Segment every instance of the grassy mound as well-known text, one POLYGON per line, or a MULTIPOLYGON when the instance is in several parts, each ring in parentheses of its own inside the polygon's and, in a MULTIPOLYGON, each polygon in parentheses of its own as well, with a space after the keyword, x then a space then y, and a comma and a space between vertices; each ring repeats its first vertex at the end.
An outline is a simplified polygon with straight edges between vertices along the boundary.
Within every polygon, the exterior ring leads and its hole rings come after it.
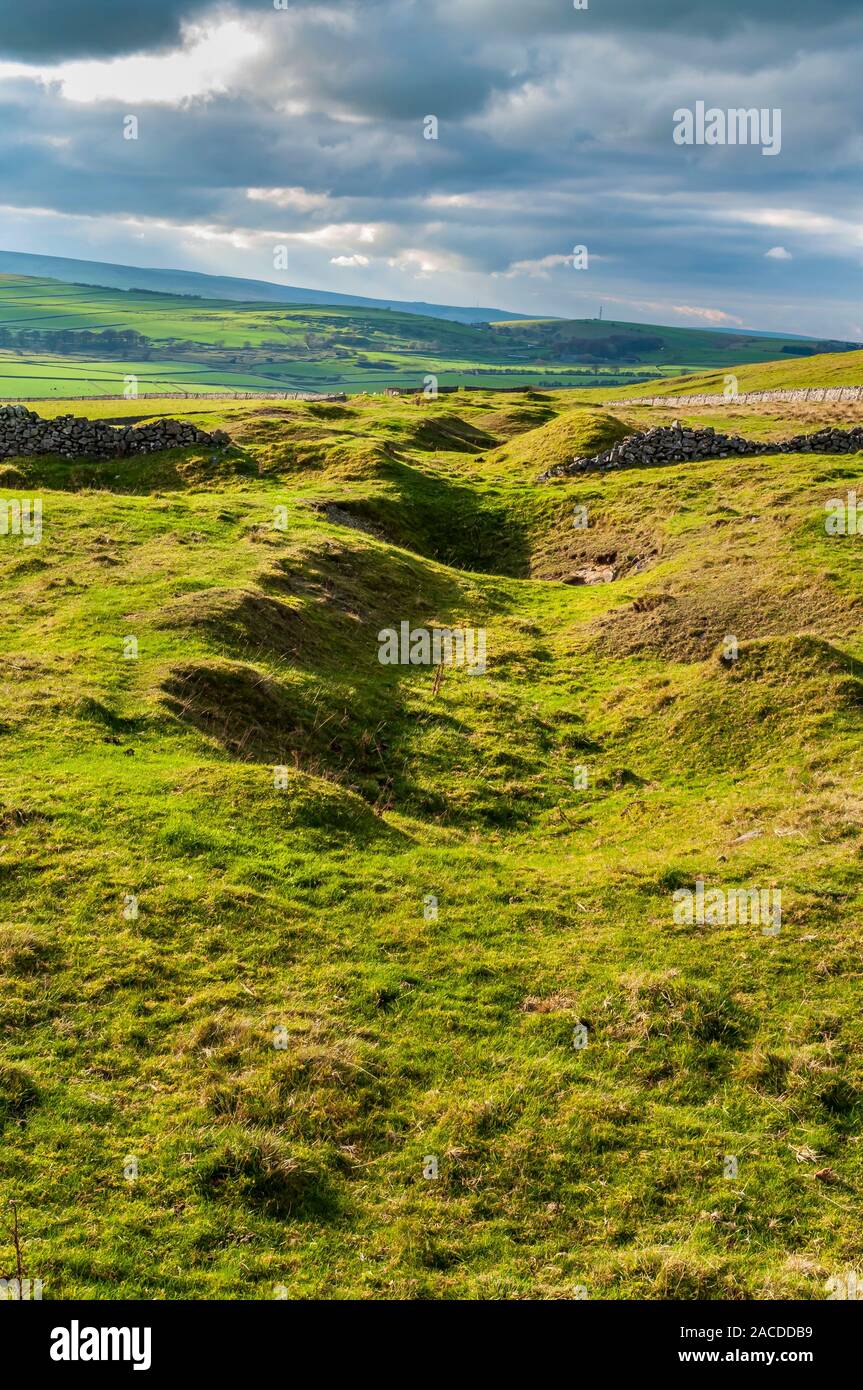
POLYGON ((411 439, 414 446, 424 451, 470 453, 493 447, 498 442, 493 435, 454 415, 438 413, 429 418, 421 420, 411 432, 411 439))
POLYGON ((203 633, 218 645, 252 654, 261 653, 284 658, 297 657, 301 650, 305 634, 300 614, 287 604, 259 592, 213 588, 200 593, 187 594, 166 604, 154 618, 157 627, 203 633))
POLYGON ((863 703, 863 666, 822 638, 797 634, 740 642, 735 656, 728 656, 725 643, 707 661, 655 684, 648 696, 621 699, 607 725, 645 776, 665 776, 695 765, 701 772, 739 774, 752 766, 775 760, 779 749, 784 764, 808 750, 818 756, 833 737, 843 738, 859 725, 863 703))
POLYGON ((332 775, 349 784, 374 769, 377 759, 365 724, 352 707, 346 690, 343 699, 329 686, 295 677, 277 680, 250 664, 239 662, 213 661, 177 664, 160 681, 165 703, 174 714, 204 732, 237 758, 303 769, 318 775, 332 775))
POLYGON ((500 409, 478 416, 476 423, 496 439, 510 439, 515 436, 537 428, 545 424, 555 416, 555 409, 549 404, 525 402, 500 409))
POLYGON ((830 586, 808 576, 779 585, 762 583, 742 591, 737 573, 719 572, 706 583, 674 582, 660 589, 650 590, 599 620, 596 643, 603 651, 616 656, 643 654, 656 655, 667 661, 701 661, 728 636, 744 643, 765 634, 782 635, 806 629, 832 635, 853 619, 853 609, 830 586))
POLYGON ((257 469, 243 449, 235 447, 216 451, 195 446, 185 448, 102 460, 68 460, 59 456, 44 455, 16 459, 15 464, 0 471, 0 487, 25 487, 75 491, 98 490, 127 493, 143 493, 199 487, 229 487, 249 478, 257 469))
POLYGON ((593 454, 607 448, 632 431, 612 415, 600 412, 572 410, 560 414, 547 423, 519 435, 512 441, 500 447, 492 457, 495 462, 534 471, 538 474, 557 464, 567 462, 576 456, 593 454))

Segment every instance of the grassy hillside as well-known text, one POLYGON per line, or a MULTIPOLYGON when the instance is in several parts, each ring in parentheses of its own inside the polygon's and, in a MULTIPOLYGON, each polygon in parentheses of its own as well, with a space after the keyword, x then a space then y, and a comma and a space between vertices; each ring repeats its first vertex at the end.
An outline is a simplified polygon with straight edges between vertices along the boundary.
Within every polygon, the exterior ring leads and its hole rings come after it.
MULTIPOLYGON (((614 415, 576 408, 568 393, 465 394, 436 402, 358 397, 347 404, 178 402, 183 413, 232 433, 224 455, 194 449, 93 464, 34 458, 4 464, 1 498, 41 497, 42 543, 1 536, 1 931, 0 1190, 18 1201, 25 1267, 51 1298, 403 1298, 648 1298, 825 1298, 825 1280, 861 1263, 863 1021, 860 1017, 863 685, 861 539, 824 534, 824 500, 863 485, 860 459, 794 455, 725 460, 537 486, 535 476, 557 450, 604 446, 629 426, 614 415), (404 621, 486 628, 488 672, 380 665, 377 633, 404 621), (700 875, 709 887, 781 888, 782 929, 675 923, 672 894, 700 875), (737 662, 720 659, 728 633, 740 642, 737 662), (578 582, 602 567, 611 583, 578 582)), ((131 420, 163 408, 131 402, 98 409, 131 420)), ((753 416, 737 428, 782 432, 782 421, 753 416)), ((14 1255, 0 1232, 5 1275, 14 1255)))
MULTIPOLYGON (((754 392, 770 390, 854 386, 863 386, 863 350, 834 353, 824 353, 812 358, 771 361, 751 361, 733 368, 740 392, 754 392)), ((691 394, 722 394, 726 384, 724 371, 713 371, 677 377, 663 378, 637 388, 625 388, 612 394, 624 400, 627 396, 691 394)))
POLYGON ((388 386, 421 391, 430 374, 443 386, 584 386, 616 390, 653 377, 813 350, 813 342, 591 321, 466 324, 392 310, 341 306, 230 302, 135 290, 108 289, 0 274, 0 397, 122 395, 131 375, 141 391, 382 391, 388 386))
POLYGON ((537 352, 546 360, 570 360, 577 355, 581 360, 651 362, 659 366, 677 362, 693 369, 747 363, 769 362, 778 357, 792 361, 831 351, 853 349, 852 344, 734 332, 624 323, 595 320, 541 320, 497 323, 491 326, 495 336, 537 352))

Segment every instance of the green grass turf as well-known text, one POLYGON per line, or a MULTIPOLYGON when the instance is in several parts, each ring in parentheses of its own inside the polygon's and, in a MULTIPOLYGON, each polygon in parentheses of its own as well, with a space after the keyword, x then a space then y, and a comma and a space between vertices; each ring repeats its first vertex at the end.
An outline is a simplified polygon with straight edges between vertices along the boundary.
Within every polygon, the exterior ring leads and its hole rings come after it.
MULTIPOLYGON (((17 1200, 26 1273, 43 1280, 45 1298, 273 1298, 494 1298, 707 1298, 824 1298, 827 1278, 859 1264, 863 1029, 860 1010, 863 711, 860 538, 825 535, 823 502, 863 484, 860 458, 765 455, 536 485, 549 459, 602 446, 637 419, 577 408, 570 393, 463 394, 433 403, 359 396, 345 406, 252 402, 106 403, 88 411, 109 418, 177 412, 232 433, 224 456, 196 449, 101 463, 19 458, 0 477, 3 498, 41 497, 44 533, 39 546, 0 536, 1 933, 0 1196, 17 1200), (488 673, 380 665, 377 632, 405 620, 487 628, 488 673), (775 939, 753 926, 675 925, 671 893, 700 873, 711 887, 781 887, 784 919, 775 939), (612 554, 621 577, 592 587, 565 581, 612 554), (728 633, 741 643, 730 668, 717 655, 728 633)), ((1 1232, 0 1276, 15 1273, 10 1239, 1 1232)), ((750 415, 747 427, 782 433, 782 418, 750 415)))

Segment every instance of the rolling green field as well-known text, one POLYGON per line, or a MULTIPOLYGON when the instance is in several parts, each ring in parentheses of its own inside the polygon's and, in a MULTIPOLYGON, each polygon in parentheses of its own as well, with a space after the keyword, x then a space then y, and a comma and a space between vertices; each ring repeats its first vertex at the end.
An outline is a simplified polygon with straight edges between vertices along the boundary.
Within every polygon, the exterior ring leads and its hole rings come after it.
MULTIPOLYGON (((606 446, 648 413, 585 408, 574 393, 475 394, 436 401, 359 396, 348 404, 192 401, 87 407, 105 417, 174 413, 229 430, 233 445, 98 462, 22 457, 0 469, 0 499, 41 498, 42 541, 0 535, 1 672, 0 1193, 16 1201, 25 1269, 48 1298, 473 1298, 815 1299, 861 1260, 863 666, 861 537, 825 534, 824 501, 863 485, 861 458, 774 454, 536 484, 549 463, 606 446), (401 623, 486 630, 487 671, 380 664, 378 634, 401 623), (781 890, 782 929, 676 922, 673 895, 700 876, 708 887, 781 890), (595 565, 614 568, 610 583, 577 582, 595 565), (722 660, 729 633, 740 643, 737 660, 722 660)), ((790 431, 782 413, 734 412, 736 429, 771 439, 790 431)), ((0 1276, 15 1273, 11 1243, 0 1233, 0 1276)))
POLYGON ((134 376, 141 395, 156 391, 363 392, 395 387, 421 391, 429 375, 441 386, 618 389, 655 378, 810 352, 820 345, 811 340, 776 338, 597 321, 522 320, 471 325, 395 311, 335 306, 300 306, 203 299, 142 291, 121 291, 22 276, 0 275, 0 395, 6 399, 124 394, 126 377, 134 376))

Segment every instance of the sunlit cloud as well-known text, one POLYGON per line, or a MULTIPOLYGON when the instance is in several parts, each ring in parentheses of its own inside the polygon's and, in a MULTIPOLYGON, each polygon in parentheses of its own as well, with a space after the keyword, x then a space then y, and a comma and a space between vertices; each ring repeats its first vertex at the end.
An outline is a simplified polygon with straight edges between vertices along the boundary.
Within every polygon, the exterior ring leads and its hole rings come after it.
POLYGON ((109 59, 81 60, 47 66, 37 66, 21 63, 0 62, 0 80, 27 79, 58 90, 66 101, 82 104, 109 102, 179 105, 192 100, 226 94, 247 64, 261 53, 264 44, 261 36, 237 20, 226 20, 210 27, 187 26, 182 48, 162 53, 142 53, 109 59))
POLYGON ((740 318, 716 308, 682 305, 676 305, 672 307, 674 313, 690 318, 694 318, 712 325, 731 325, 742 326, 744 321, 740 318))
POLYGON ((326 194, 312 192, 300 187, 276 187, 272 188, 250 188, 246 190, 246 197, 253 201, 268 203, 276 207, 304 212, 316 210, 327 206, 329 199, 326 194))

